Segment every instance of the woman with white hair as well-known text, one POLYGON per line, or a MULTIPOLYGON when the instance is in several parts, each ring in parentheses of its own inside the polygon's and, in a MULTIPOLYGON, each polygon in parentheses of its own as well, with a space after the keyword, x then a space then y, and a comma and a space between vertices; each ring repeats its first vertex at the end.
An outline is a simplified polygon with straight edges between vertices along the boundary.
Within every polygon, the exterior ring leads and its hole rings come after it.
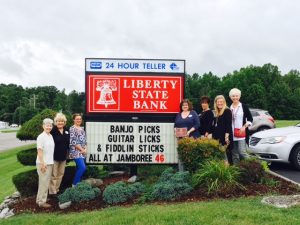
POLYGON ((50 208, 51 206, 50 204, 46 203, 47 199, 50 180, 52 174, 52 170, 54 161, 53 159, 54 147, 54 141, 52 136, 51 133, 53 121, 52 119, 47 118, 43 120, 43 130, 44 130, 37 138, 37 157, 36 161, 38 177, 39 177, 38 186, 38 191, 36 201, 39 207, 44 208, 50 208))
POLYGON ((246 151, 246 144, 249 140, 249 136, 248 127, 252 125, 253 119, 253 118, 249 109, 246 105, 240 102, 241 92, 238 88, 234 88, 230 90, 229 95, 232 101, 230 108, 232 112, 232 122, 233 138, 232 159, 233 164, 235 164, 239 163, 241 159, 244 159, 249 157, 249 156, 246 151))
MULTIPOLYGON (((214 103, 214 107, 216 115, 214 122, 212 137, 220 142, 221 145, 226 146, 226 152, 227 154, 230 149, 231 144, 232 140, 232 129, 231 125, 232 121, 232 114, 230 110, 227 106, 226 101, 223 95, 219 95, 215 97, 214 103)), ((226 159, 227 161, 227 156, 226 159)))
POLYGON ((54 119, 54 123, 55 125, 51 131, 51 133, 53 137, 55 145, 54 152, 54 162, 52 175, 50 183, 49 192, 50 195, 55 195, 59 192, 59 188, 63 177, 64 176, 66 161, 69 149, 70 139, 69 131, 66 127, 66 123, 67 121, 66 116, 62 113, 57 113, 54 119))

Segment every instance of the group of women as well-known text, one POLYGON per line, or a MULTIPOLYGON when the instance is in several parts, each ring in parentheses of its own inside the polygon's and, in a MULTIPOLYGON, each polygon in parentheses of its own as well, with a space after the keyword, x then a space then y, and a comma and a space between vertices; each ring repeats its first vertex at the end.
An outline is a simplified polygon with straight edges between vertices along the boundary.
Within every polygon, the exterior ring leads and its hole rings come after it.
POLYGON ((234 88, 229 91, 229 96, 232 101, 231 107, 227 107, 225 97, 221 95, 216 96, 214 100, 214 105, 215 115, 209 107, 210 99, 205 96, 201 98, 201 103, 202 111, 198 116, 193 109, 191 102, 187 99, 183 100, 180 105, 181 112, 177 114, 175 121, 175 133, 178 128, 186 128, 186 132, 183 136, 196 138, 203 137, 211 138, 219 140, 220 144, 227 148, 226 155, 224 156, 227 161, 232 164, 236 164, 240 162, 240 160, 248 157, 246 150, 246 146, 249 139, 248 127, 252 125, 253 119, 248 107, 240 102, 241 92, 238 88, 234 88))
MULTIPOLYGON (((188 99, 184 99, 180 105, 181 112, 177 114, 175 121, 175 133, 181 128, 181 137, 191 137, 195 138, 204 137, 217 139, 221 144, 227 148, 225 159, 234 164, 239 163, 240 159, 248 158, 246 151, 246 144, 249 138, 248 127, 252 125, 253 119, 248 107, 240 102, 241 92, 238 88, 233 88, 229 93, 232 103, 230 107, 227 107, 226 101, 223 95, 216 96, 214 100, 214 105, 215 115, 209 107, 210 103, 210 99, 205 96, 201 98, 201 102, 202 112, 198 115, 193 109, 192 103, 188 99)), ((86 169, 84 158, 87 152, 86 139, 86 135, 84 130, 81 126, 83 117, 79 114, 73 114, 73 120, 74 124, 70 129, 66 128, 66 124, 67 120, 65 114, 59 113, 54 117, 54 128, 52 119, 47 118, 43 120, 43 132, 37 137, 37 170, 39 178, 38 190, 36 202, 40 207, 47 208, 52 206, 47 203, 48 191, 50 195, 55 195, 59 192, 59 188, 63 177, 67 158, 74 159, 76 166, 76 173, 73 182, 73 186, 80 182, 82 176, 86 169)), ((179 169, 181 167, 179 162, 179 169)))
POLYGON ((47 203, 48 191, 50 195, 55 195, 59 192, 59 188, 63 177, 67 158, 74 159, 76 166, 76 172, 73 181, 73 186, 80 182, 82 176, 86 169, 84 158, 87 150, 86 145, 86 135, 84 130, 81 126, 82 122, 82 116, 79 114, 73 114, 73 120, 74 124, 68 129, 66 125, 67 120, 65 115, 61 113, 57 113, 54 119, 54 127, 53 124, 53 120, 49 118, 43 119, 43 132, 37 137, 37 158, 36 162, 39 181, 36 202, 41 208, 48 208, 52 206, 47 203))

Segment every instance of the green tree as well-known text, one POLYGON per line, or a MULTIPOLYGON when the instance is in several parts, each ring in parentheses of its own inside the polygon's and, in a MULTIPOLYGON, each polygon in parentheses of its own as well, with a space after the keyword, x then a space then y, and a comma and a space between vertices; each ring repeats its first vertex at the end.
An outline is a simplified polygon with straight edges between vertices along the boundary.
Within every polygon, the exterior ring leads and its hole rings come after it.
POLYGON ((74 90, 68 95, 67 102, 68 107, 67 109, 71 114, 76 113, 86 112, 85 111, 85 94, 82 92, 77 92, 74 90))
POLYGON ((21 128, 17 133, 17 138, 21 140, 36 140, 37 136, 43 131, 42 124, 42 123, 45 118, 49 118, 53 119, 56 114, 56 112, 50 109, 45 109, 40 113, 36 114, 33 118, 26 122, 25 122, 21 128))

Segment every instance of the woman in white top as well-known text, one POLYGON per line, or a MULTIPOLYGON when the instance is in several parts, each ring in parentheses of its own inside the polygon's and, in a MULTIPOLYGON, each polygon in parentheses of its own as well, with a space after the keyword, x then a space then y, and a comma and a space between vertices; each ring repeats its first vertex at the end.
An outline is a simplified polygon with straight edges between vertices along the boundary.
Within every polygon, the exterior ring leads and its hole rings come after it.
POLYGON ((43 120, 43 127, 44 131, 37 137, 37 157, 36 161, 38 176, 39 176, 38 191, 37 195, 36 202, 39 206, 39 207, 46 208, 50 208, 51 206, 50 204, 46 203, 47 199, 49 186, 54 162, 53 156, 54 152, 54 141, 52 136, 50 133, 51 129, 52 130, 53 125, 53 120, 47 118, 43 120))
POLYGON ((230 90, 229 95, 232 101, 230 108, 232 112, 232 122, 233 138, 232 159, 233 164, 235 164, 239 163, 241 159, 247 158, 249 157, 246 151, 246 144, 247 144, 249 140, 249 136, 248 127, 252 125, 253 119, 253 118, 249 109, 246 105, 240 102, 241 92, 238 88, 234 88, 230 90))

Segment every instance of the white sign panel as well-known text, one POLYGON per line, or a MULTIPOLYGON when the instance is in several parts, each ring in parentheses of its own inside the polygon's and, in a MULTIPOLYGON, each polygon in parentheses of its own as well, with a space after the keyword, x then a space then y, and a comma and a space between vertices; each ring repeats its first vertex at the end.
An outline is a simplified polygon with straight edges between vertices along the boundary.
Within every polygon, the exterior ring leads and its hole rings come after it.
POLYGON ((119 122, 121 123, 103 122, 86 122, 86 128, 88 148, 87 163, 100 164, 108 164, 112 163, 117 164, 147 164, 170 163, 178 163, 177 145, 177 141, 174 134, 174 123, 127 123, 119 122))
POLYGON ((153 60, 131 59, 86 59, 86 71, 91 72, 134 72, 169 73, 185 73, 185 60, 153 60))

